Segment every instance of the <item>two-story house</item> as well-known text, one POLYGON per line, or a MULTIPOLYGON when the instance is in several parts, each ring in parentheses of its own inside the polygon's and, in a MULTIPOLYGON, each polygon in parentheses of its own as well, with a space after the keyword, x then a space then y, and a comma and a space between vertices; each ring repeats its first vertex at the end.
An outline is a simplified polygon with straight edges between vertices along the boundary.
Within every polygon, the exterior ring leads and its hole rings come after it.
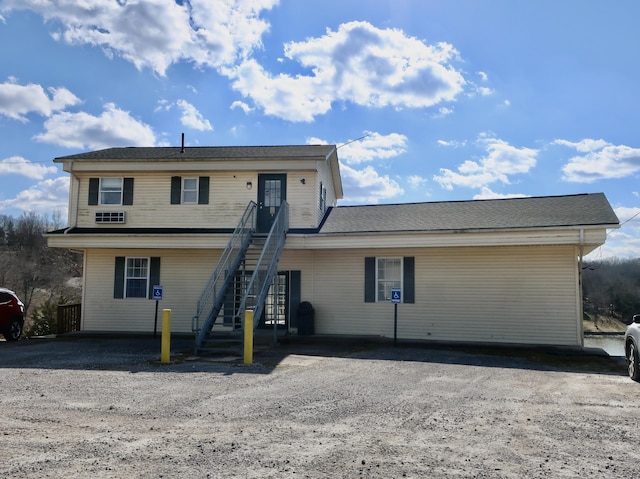
POLYGON ((255 309, 256 327, 276 327, 295 335, 298 328, 298 305, 305 300, 315 308, 315 333, 326 335, 371 335, 426 340, 569 345, 582 345, 581 263, 583 256, 604 243, 607 229, 618 227, 618 220, 603 193, 509 199, 354 206, 335 206, 343 194, 336 146, 330 145, 303 146, 114 148, 56 158, 70 176, 69 227, 46 235, 50 246, 84 251, 83 306, 82 331, 149 332, 154 328, 153 286, 162 285, 162 308, 171 308, 173 332, 197 332, 196 348, 203 348, 211 330, 237 328, 245 309, 255 309), (399 300, 394 330, 394 301, 399 300))

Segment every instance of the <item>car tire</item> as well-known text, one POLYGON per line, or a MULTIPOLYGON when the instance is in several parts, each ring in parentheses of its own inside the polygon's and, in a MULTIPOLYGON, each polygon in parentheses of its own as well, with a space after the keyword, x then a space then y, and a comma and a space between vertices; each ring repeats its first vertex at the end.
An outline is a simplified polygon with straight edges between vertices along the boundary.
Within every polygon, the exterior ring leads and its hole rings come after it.
POLYGON ((637 347, 635 343, 631 342, 628 348, 628 355, 627 359, 628 363, 628 373, 630 378, 635 381, 640 381, 640 359, 637 347))
POLYGON ((12 319, 7 330, 3 334, 6 341, 14 341, 18 340, 21 336, 23 331, 23 324, 21 320, 16 318, 17 319, 12 319))

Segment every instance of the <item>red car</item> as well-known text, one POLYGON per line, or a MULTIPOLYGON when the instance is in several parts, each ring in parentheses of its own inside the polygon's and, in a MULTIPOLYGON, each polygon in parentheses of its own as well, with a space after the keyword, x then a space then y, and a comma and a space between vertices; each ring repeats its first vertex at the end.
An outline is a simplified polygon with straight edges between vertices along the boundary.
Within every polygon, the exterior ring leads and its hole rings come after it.
POLYGON ((4 288, 0 288, 0 333, 4 336, 7 341, 14 341, 19 339, 23 332, 24 320, 24 305, 13 291, 4 288))

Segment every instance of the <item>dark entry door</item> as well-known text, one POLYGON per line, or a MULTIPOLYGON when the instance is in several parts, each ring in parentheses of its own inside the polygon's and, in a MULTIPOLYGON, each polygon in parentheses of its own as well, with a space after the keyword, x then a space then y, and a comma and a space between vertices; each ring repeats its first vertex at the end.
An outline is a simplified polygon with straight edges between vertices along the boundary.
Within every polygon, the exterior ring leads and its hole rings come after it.
POLYGON ((275 217, 282 202, 286 200, 286 174, 260 174, 258 177, 258 202, 257 225, 257 231, 260 233, 268 233, 275 217))

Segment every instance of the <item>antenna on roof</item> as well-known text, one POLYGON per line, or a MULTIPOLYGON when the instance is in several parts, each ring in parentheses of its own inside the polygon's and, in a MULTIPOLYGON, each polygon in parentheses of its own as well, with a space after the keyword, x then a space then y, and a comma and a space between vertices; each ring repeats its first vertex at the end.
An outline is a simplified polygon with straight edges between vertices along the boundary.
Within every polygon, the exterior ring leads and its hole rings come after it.
POLYGON ((185 141, 185 136, 184 131, 181 136, 182 138, 182 142, 181 149, 180 153, 184 153, 185 151, 185 144, 184 139, 185 141))
POLYGON ((371 135, 371 133, 367 133, 367 134, 362 136, 358 138, 347 142, 337 146, 336 149, 345 146, 349 144, 363 139, 371 135))

